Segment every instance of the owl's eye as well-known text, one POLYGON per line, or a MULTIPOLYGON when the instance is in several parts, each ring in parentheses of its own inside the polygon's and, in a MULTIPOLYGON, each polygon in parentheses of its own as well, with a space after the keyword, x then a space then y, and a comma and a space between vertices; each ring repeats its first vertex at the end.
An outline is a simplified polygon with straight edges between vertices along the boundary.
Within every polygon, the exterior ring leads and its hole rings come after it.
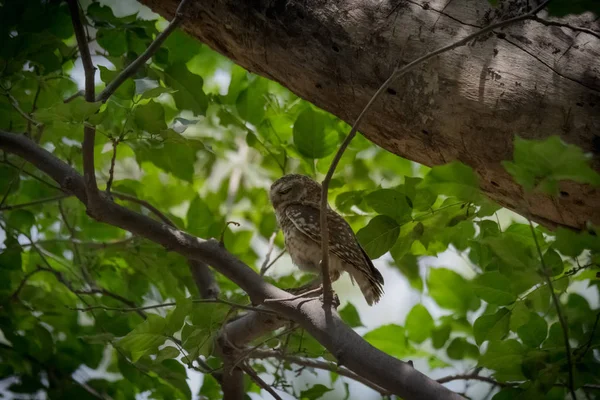
POLYGON ((293 187, 286 187, 288 188, 284 188, 279 190, 279 194, 286 194, 290 192, 292 188, 293 187))

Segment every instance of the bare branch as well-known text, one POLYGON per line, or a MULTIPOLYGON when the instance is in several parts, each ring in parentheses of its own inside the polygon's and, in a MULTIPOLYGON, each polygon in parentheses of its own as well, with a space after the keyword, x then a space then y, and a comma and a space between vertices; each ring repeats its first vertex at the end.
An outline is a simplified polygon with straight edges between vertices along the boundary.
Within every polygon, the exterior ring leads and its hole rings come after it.
POLYGON ((261 270, 260 272, 261 276, 264 276, 269 269, 286 253, 286 249, 284 248, 269 264, 264 267, 264 270, 261 266, 261 270))
POLYGON ((84 96, 85 92, 86 91, 81 90, 68 97, 63 101, 65 104, 70 102, 74 100, 79 97, 84 96))
POLYGON ((114 139, 112 142, 113 152, 110 165, 109 173, 109 177, 107 181, 106 188, 106 193, 110 193, 114 177, 114 171, 116 160, 117 152, 117 148, 119 143, 119 139, 114 139))
POLYGON ((84 24, 81 17, 81 11, 77 0, 67 0, 71 16, 73 26, 84 70, 85 78, 85 91, 84 93, 86 101, 90 102, 94 102, 95 84, 95 67, 92 60, 88 45, 88 41, 85 33, 84 24))
POLYGON ((255 350, 250 355, 251 358, 275 358, 287 361, 298 365, 330 371, 357 381, 378 392, 384 396, 392 394, 385 389, 377 385, 357 374, 344 367, 338 365, 332 362, 325 361, 285 354, 279 351, 273 350, 255 350))
POLYGON ((176 11, 175 16, 171 22, 163 32, 161 32, 145 51, 134 61, 130 64, 111 82, 107 86, 98 96, 95 100, 104 102, 117 90, 119 86, 135 73, 141 66, 155 54, 169 35, 182 23, 184 15, 184 10, 189 1, 187 0, 182 0, 176 11))
POLYGON ((550 277, 548 268, 547 268, 532 222, 528 219, 529 224, 531 231, 542 266, 543 269, 542 273, 546 281, 551 294, 554 306, 555 306, 559 321, 563 332, 568 369, 569 369, 568 374, 569 377, 568 386, 573 400, 577 399, 574 388, 573 367, 571 348, 570 349, 568 326, 561 309, 560 302, 554 290, 554 286, 550 277))
POLYGON ((7 92, 5 95, 7 96, 11 104, 16 111, 25 119, 31 124, 35 126, 37 128, 39 128, 44 125, 41 122, 37 121, 31 117, 28 113, 24 112, 20 107, 17 100, 11 94, 7 92))
MULTIPOLYGON (((268 303, 268 308, 296 322, 337 358, 338 362, 376 384, 407 400, 418 399, 462 399, 458 395, 417 371, 408 363, 399 360, 373 347, 343 322, 333 309, 327 316, 320 301, 312 299, 296 299, 298 300, 268 303)), ((212 266, 244 290, 249 296, 253 304, 261 304, 266 299, 287 299, 290 294, 266 282, 248 266, 229 253, 215 240, 203 240, 102 198, 97 217, 102 221, 153 241, 188 258, 204 262, 212 266)), ((74 194, 85 204, 87 199, 84 180, 74 169, 24 136, 0 130, 0 148, 23 158, 58 182, 64 190, 74 194)), ((251 313, 227 325, 243 320, 246 321, 259 313, 251 313)), ((249 335, 247 329, 242 332, 244 339, 249 335)))
POLYGON ((600 39, 600 32, 587 28, 575 26, 565 23, 554 21, 546 20, 534 15, 533 15, 526 19, 528 19, 542 24, 546 26, 554 26, 563 27, 571 30, 576 32, 585 33, 600 39))
POLYGON ((150 211, 164 223, 174 228, 175 228, 175 224, 163 213, 147 201, 138 198, 134 196, 119 192, 112 192, 111 195, 117 198, 135 203, 140 205, 150 211))
POLYGON ((272 396, 277 400, 283 400, 275 391, 272 387, 259 377, 257 373, 248 365, 244 364, 241 368, 244 372, 246 372, 251 379, 260 387, 268 392, 272 396))
MULTIPOLYGON (((70 11, 72 22, 82 61, 85 75, 85 101, 90 102, 95 102, 95 70, 89 49, 83 22, 81 16, 79 5, 77 0, 67 0, 70 11)), ((87 125, 84 125, 84 137, 82 147, 85 189, 87 194, 86 204, 88 207, 88 213, 93 216, 97 213, 96 209, 101 202, 95 175, 95 158, 94 154, 95 132, 95 128, 87 125)))
POLYGON ((260 276, 264 276, 265 272, 267 271, 271 254, 273 252, 274 246, 274 242, 277 235, 277 231, 271 235, 271 236, 269 240, 268 249, 263 263, 260 270, 260 276))

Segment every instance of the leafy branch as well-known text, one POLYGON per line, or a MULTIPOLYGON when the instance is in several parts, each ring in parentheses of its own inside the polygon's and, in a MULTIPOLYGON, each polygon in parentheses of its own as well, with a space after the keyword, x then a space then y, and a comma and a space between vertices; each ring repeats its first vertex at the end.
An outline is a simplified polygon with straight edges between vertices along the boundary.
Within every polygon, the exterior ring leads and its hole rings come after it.
MULTIPOLYGON (((430 398, 459 399, 458 395, 422 374, 407 364, 374 348, 344 323, 335 312, 327 319, 320 301, 312 299, 300 299, 292 301, 279 301, 265 305, 270 309, 298 323, 319 342, 345 366, 384 388, 407 399, 425 396, 430 398)), ((127 230, 136 235, 149 239, 190 259, 201 261, 209 264, 230 279, 247 293, 254 304, 261 304, 266 299, 278 299, 283 300, 289 298, 289 293, 269 284, 250 268, 225 250, 214 240, 202 240, 163 223, 158 222, 105 199, 101 203, 102 211, 99 215, 102 222, 127 230)), ((48 175, 85 204, 87 198, 84 178, 71 167, 47 151, 23 136, 0 130, 0 148, 23 158, 48 175)), ((257 314, 252 313, 243 321, 251 321, 257 314)), ((248 338, 248 329, 245 325, 242 337, 248 338)), ((233 324, 243 319, 239 319, 227 325, 233 324)), ((273 317, 269 316, 271 321, 276 322, 273 317)))
POLYGON ((360 123, 371 107, 384 91, 397 79, 424 62, 436 56, 465 45, 472 40, 480 36, 499 28, 503 27, 528 19, 536 14, 546 7, 550 0, 546 0, 533 10, 525 14, 492 24, 473 33, 468 35, 461 39, 424 55, 402 67, 396 66, 394 70, 387 80, 381 85, 363 109, 354 123, 350 131, 340 146, 334 157, 325 177, 322 183, 322 191, 320 207, 320 223, 322 239, 321 244, 322 253, 321 258, 323 279, 324 301, 325 307, 330 308, 333 297, 331 291, 331 281, 329 275, 329 233, 327 224, 328 192, 329 186, 335 170, 345 151, 358 131, 360 123))

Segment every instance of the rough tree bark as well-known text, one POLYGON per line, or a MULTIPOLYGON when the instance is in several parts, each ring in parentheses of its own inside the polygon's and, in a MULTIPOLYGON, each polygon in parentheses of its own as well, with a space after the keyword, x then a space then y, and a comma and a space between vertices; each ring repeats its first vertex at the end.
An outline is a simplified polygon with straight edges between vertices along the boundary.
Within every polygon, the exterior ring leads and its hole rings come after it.
MULTIPOLYGON (((525 138, 540 138, 556 134, 592 153, 595 168, 600 169, 600 35, 573 30, 565 26, 549 26, 534 20, 517 24, 482 38, 469 45, 439 56, 398 80, 371 109, 360 128, 367 138, 393 153, 429 166, 459 160, 473 167, 480 177, 482 191, 498 203, 549 227, 583 228, 588 220, 600 225, 600 191, 590 186, 569 182, 562 183, 560 199, 537 194, 525 195, 502 168, 500 161, 512 158, 512 140, 517 134, 525 138)), ((254 0, 209 0, 192 3, 183 28, 190 34, 249 70, 279 82, 300 96, 352 124, 369 99, 398 63, 404 64, 489 24, 523 13, 529 0, 502 1, 499 7, 493 8, 484 0, 398 0, 392 1, 254 0)), ((174 16, 179 0, 140 0, 168 20, 174 16)), ((600 31, 600 24, 591 14, 555 21, 600 31)))

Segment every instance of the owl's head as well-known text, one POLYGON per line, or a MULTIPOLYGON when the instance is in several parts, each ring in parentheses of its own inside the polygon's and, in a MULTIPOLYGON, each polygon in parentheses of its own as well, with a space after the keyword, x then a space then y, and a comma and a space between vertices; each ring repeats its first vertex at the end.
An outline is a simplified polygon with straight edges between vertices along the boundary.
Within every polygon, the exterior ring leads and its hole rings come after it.
POLYGON ((270 189, 270 198, 271 202, 276 209, 281 206, 291 202, 302 201, 319 202, 321 198, 321 185, 317 182, 306 176, 297 174, 287 174, 273 183, 270 189))

